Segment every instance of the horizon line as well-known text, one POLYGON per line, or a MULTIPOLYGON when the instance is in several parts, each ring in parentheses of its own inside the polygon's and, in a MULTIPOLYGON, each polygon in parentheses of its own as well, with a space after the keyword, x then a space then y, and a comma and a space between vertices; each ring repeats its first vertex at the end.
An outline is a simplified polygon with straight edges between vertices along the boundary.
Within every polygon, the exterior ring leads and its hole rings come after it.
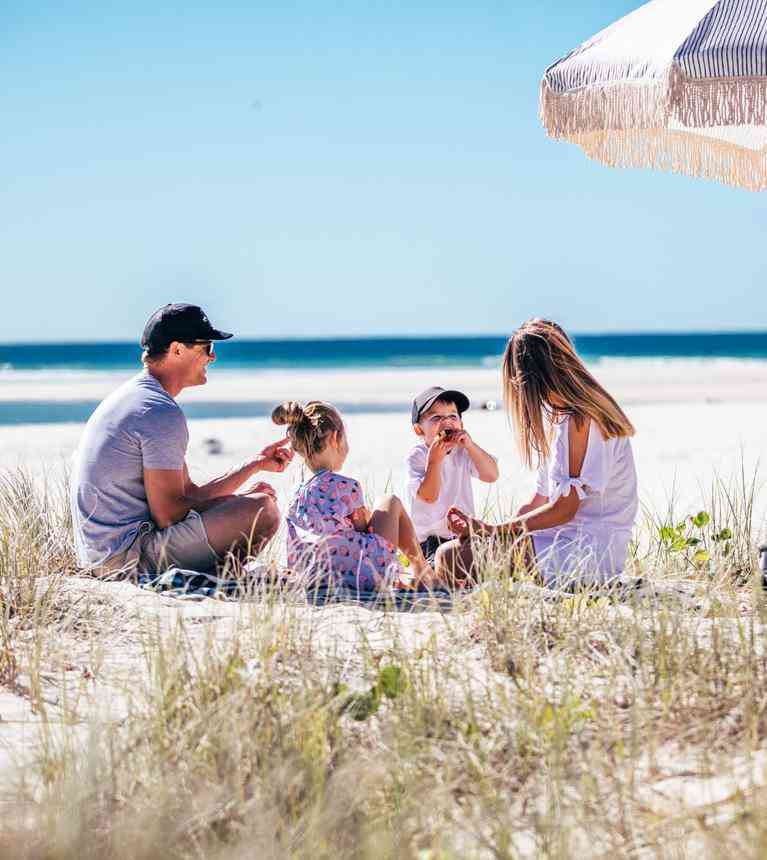
MULTIPOLYGON (((324 342, 336 341, 346 342, 367 341, 450 340, 491 339, 508 340, 511 335, 494 333, 446 334, 432 334, 325 335, 305 336, 298 335, 288 336, 272 336, 266 337, 236 336, 229 343, 257 343, 324 342)), ((659 336, 692 337, 706 335, 734 336, 767 334, 767 328, 743 328, 745 329, 633 330, 574 331, 569 332, 573 338, 594 337, 638 337, 659 336)), ((38 341, 28 340, 0 341, 0 348, 19 346, 82 346, 105 345, 135 345, 140 348, 138 341, 130 340, 98 340, 76 339, 72 340, 52 340, 38 341)))

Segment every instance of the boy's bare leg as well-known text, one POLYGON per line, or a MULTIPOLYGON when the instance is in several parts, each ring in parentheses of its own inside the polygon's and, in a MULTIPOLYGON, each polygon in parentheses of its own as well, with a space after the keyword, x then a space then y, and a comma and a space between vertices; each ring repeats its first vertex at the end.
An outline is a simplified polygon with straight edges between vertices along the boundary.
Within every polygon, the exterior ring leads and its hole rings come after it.
POLYGON ((460 582, 473 581, 474 554, 470 540, 462 539, 456 539, 441 545, 437 550, 435 557, 435 569, 437 578, 454 586, 460 582))
MULTIPOLYGON (((438 548, 435 558, 435 570, 439 578, 454 585, 458 582, 476 579, 475 559, 471 541, 463 537, 444 544, 438 548)), ((493 552, 500 552, 508 556, 508 571, 511 576, 535 573, 535 555, 532 541, 528 534, 508 541, 499 542, 493 552)))

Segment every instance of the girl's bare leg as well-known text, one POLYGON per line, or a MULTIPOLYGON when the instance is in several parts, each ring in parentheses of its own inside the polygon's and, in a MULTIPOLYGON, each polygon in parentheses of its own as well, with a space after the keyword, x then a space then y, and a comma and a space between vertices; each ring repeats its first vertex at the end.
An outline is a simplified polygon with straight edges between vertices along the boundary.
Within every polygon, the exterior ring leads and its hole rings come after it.
POLYGON ((424 556, 417 538, 412 521, 399 498, 392 495, 383 497, 377 501, 369 522, 371 531, 383 537, 402 551, 411 563, 415 571, 417 578, 427 580, 434 574, 424 556))

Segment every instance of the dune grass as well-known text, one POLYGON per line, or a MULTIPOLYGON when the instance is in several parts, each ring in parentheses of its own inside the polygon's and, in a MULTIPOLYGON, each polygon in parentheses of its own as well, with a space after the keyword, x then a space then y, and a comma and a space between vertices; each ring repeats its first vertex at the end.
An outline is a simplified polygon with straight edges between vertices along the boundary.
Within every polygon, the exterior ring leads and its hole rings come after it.
POLYGON ((397 613, 342 606, 315 608, 266 592, 216 618, 214 610, 181 611, 165 598, 142 596, 146 612, 132 610, 130 587, 87 582, 75 576, 64 489, 39 487, 21 473, 5 473, 0 480, 0 687, 30 704, 36 742, 18 750, 19 770, 0 789, 0 857, 57 860, 80 858, 414 858, 763 857, 767 850, 767 696, 766 609, 757 570, 754 480, 714 481, 697 511, 645 512, 629 567, 649 584, 622 600, 595 594, 554 596, 505 573, 500 559, 487 558, 484 588, 459 598, 451 612, 397 613))

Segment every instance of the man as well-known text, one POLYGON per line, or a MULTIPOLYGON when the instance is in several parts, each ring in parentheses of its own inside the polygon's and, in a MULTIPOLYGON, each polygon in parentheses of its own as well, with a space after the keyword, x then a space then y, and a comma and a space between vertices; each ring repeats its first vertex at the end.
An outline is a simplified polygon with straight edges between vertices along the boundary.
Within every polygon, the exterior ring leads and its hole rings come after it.
POLYGON ((272 487, 259 482, 242 496, 234 493, 259 471, 283 472, 293 456, 284 439, 265 447, 255 459, 199 487, 191 481, 185 460, 188 438, 186 418, 174 398, 185 388, 205 384, 208 366, 215 360, 214 342, 233 336, 214 328, 199 307, 187 304, 168 304, 156 311, 148 321, 141 338, 143 370, 104 400, 88 421, 77 452, 72 483, 71 504, 77 554, 83 567, 110 574, 116 571, 158 572, 172 565, 195 570, 211 570, 228 553, 256 555, 274 535, 280 521, 272 487))

